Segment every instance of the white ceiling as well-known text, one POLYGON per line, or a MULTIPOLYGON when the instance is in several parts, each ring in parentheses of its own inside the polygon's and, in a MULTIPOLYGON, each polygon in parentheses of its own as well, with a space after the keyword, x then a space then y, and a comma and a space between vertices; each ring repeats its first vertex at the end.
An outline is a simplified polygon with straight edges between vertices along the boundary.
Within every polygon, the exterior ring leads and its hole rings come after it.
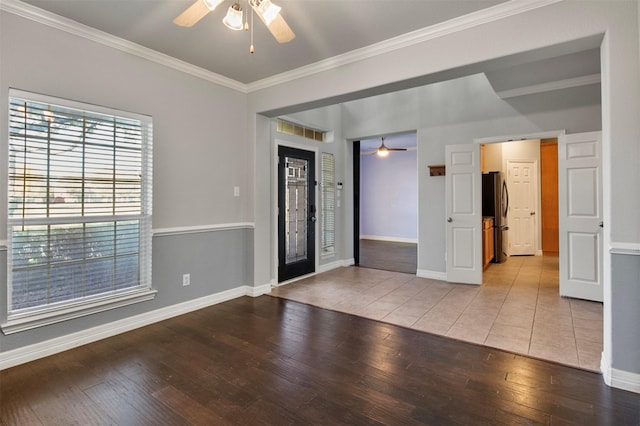
MULTIPOLYGON (((281 13, 296 35, 294 40, 285 44, 278 44, 259 19, 255 18, 254 35, 255 54, 249 54, 250 36, 248 32, 228 30, 221 21, 233 0, 227 0, 191 28, 178 27, 171 22, 175 17, 192 4, 194 0, 24 0, 23 2, 200 67, 244 84, 248 84, 405 34, 503 3, 506 0, 274 0, 282 9, 281 13)), ((245 0, 238 0, 245 11, 250 9, 245 0)))

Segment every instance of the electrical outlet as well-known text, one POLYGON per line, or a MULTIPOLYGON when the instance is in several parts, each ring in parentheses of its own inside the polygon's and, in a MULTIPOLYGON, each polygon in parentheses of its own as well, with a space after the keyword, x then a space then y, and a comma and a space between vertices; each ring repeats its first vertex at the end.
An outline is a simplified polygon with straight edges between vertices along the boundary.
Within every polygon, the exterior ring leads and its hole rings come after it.
POLYGON ((239 197, 240 195, 240 187, 238 186, 234 186, 234 197, 239 197))
POLYGON ((182 281, 182 285, 185 286, 189 286, 190 284, 190 274, 183 274, 182 281))

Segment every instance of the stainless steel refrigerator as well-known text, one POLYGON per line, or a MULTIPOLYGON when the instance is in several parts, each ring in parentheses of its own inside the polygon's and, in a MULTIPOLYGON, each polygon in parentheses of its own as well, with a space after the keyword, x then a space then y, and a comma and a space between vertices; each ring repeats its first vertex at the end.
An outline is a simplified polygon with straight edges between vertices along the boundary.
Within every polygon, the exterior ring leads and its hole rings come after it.
POLYGON ((509 204, 509 197, 507 185, 502 172, 496 171, 491 171, 482 175, 482 211, 484 217, 492 217, 494 224, 494 257, 492 262, 499 263, 506 261, 508 244, 508 232, 507 219, 509 204))

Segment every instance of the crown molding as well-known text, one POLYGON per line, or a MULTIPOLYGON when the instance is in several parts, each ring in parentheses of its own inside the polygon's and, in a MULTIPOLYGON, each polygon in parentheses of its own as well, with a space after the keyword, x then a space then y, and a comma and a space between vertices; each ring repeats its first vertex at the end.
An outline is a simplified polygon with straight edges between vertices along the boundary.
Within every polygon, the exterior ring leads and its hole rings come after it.
POLYGON ((218 84, 247 94, 247 86, 237 81, 212 72, 159 52, 99 30, 17 0, 0 0, 0 10, 5 11, 42 24, 104 45, 131 54, 213 83, 218 84))
POLYGON ((564 0, 533 0, 527 1, 511 0, 506 2, 440 23, 414 31, 377 43, 336 56, 305 66, 251 83, 247 85, 249 93, 287 82, 292 80, 306 77, 341 66, 370 58, 399 49, 411 46, 481 25, 557 3, 564 0))
POLYGON ((212 72, 148 48, 22 2, 18 0, 1 0, 0 10, 5 11, 131 54, 217 84, 245 93, 256 91, 332 69, 437 38, 546 6, 557 3, 564 0, 512 0, 437 24, 339 55, 305 66, 251 83, 245 84, 212 72))

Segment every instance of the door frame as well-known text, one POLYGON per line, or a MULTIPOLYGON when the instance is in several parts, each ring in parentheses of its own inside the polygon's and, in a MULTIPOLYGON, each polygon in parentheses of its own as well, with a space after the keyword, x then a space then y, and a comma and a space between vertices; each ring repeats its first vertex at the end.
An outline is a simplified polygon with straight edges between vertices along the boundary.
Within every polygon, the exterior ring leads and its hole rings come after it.
MULTIPOLYGON (((488 144, 512 142, 534 139, 547 139, 554 138, 558 139, 562 136, 566 135, 566 130, 564 129, 552 131, 536 132, 513 135, 494 136, 481 138, 475 138, 473 142, 475 144, 488 144)), ((536 256, 544 254, 537 248, 542 246, 539 240, 540 236, 536 230, 536 256)), ((539 195, 540 197, 540 188, 539 186, 540 182, 538 182, 538 197, 536 201, 536 205, 537 211, 541 209, 539 195)), ((536 179, 540 179, 539 173, 536 179)), ((539 217, 537 221, 541 221, 539 217)))
MULTIPOLYGON (((287 284, 303 278, 309 275, 304 275, 284 281, 278 283, 279 261, 278 209, 278 192, 279 188, 278 183, 278 167, 279 155, 278 151, 280 146, 313 152, 315 160, 314 168, 315 172, 313 178, 317 183, 318 179, 318 157, 319 151, 318 147, 293 142, 278 138, 273 138, 273 144, 271 166, 271 179, 272 183, 271 200, 272 209, 271 213, 272 219, 272 276, 274 286, 278 286, 287 284)), ((314 224, 316 237, 314 243, 315 252, 314 261, 314 269, 317 273, 319 265, 319 240, 318 235, 320 220, 316 220, 314 224)), ((317 187, 314 196, 314 204, 318 206, 318 192, 317 187)))

